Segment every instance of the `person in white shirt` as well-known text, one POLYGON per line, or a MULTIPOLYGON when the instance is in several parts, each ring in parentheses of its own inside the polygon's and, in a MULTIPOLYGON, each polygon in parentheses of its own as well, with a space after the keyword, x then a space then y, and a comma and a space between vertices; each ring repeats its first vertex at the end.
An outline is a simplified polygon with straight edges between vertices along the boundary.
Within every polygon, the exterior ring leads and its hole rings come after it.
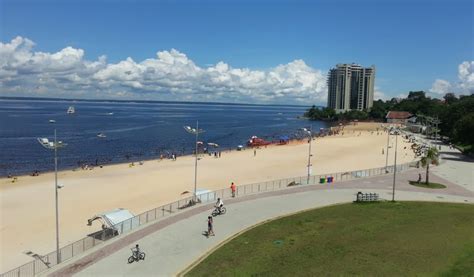
POLYGON ((219 198, 218 198, 215 206, 219 211, 220 214, 221 212, 221 208, 222 208, 224 204, 222 200, 219 198))

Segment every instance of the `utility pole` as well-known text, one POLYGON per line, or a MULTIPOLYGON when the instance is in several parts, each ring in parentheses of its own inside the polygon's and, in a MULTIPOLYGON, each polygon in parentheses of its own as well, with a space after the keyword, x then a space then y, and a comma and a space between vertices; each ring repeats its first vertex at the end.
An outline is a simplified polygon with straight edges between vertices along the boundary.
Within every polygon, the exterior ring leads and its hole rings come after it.
POLYGON ((195 204, 197 201, 197 175, 198 155, 198 137, 199 133, 203 133, 205 131, 199 129, 199 123, 197 119, 196 124, 196 129, 194 129, 189 126, 184 126, 184 129, 189 133, 195 135, 195 161, 194 188, 194 198, 193 200, 195 204))
POLYGON ((312 125, 310 125, 309 136, 309 150, 308 157, 307 174, 307 184, 309 184, 311 172, 311 166, 312 166, 311 162, 311 158, 312 154, 311 154, 312 136, 312 125))
POLYGON ((195 170, 194 187, 194 201, 197 201, 197 172, 198 154, 198 140, 199 130, 198 119, 196 122, 196 129, 195 146, 195 170))
POLYGON ((61 141, 57 142, 57 132, 55 127, 54 132, 54 142, 49 142, 48 138, 37 138, 38 142, 45 148, 54 151, 54 157, 55 179, 54 183, 55 187, 55 213, 56 217, 55 221, 56 233, 56 261, 58 265, 61 261, 61 255, 59 247, 59 216, 58 193, 58 189, 60 188, 58 185, 58 159, 57 152, 58 148, 66 147, 66 144, 61 141))
POLYGON ((386 159, 385 172, 388 173, 388 160, 389 148, 390 132, 390 128, 387 133, 387 142, 386 159))
POLYGON ((393 185, 392 198, 392 202, 396 201, 395 200, 395 190, 396 176, 397 154, 397 147, 398 139, 398 129, 395 134, 396 141, 395 144, 395 151, 394 164, 394 168, 393 185))
POLYGON ((61 257, 59 247, 59 217, 58 196, 58 167, 57 150, 58 146, 57 141, 57 136, 56 127, 54 130, 54 153, 55 173, 55 197, 56 227, 56 245, 57 259, 57 263, 58 265, 61 261, 61 257))

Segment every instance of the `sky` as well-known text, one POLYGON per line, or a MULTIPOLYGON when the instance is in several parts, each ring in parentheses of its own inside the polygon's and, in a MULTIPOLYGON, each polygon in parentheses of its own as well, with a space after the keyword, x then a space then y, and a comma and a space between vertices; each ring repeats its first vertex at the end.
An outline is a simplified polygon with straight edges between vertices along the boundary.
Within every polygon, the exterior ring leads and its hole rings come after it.
POLYGON ((433 97, 441 97, 447 92, 462 94, 474 94, 474 2, 461 0, 387 0, 255 1, 146 1, 78 0, 52 1, 0 0, 0 96, 60 97, 65 98, 203 101, 250 103, 325 105, 327 100, 326 76, 329 69, 339 63, 356 63, 366 66, 376 65, 375 99, 387 99, 407 95, 408 91, 423 90, 433 97))

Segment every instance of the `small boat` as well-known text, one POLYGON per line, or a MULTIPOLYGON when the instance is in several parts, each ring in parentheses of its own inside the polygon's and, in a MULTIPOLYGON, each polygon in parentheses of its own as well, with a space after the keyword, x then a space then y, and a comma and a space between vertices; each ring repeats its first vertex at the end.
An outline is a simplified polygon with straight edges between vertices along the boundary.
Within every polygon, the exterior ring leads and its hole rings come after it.
POLYGON ((74 106, 69 106, 68 111, 67 109, 67 114, 74 114, 75 113, 75 109, 74 106))
POLYGON ((252 136, 247 143, 247 146, 251 147, 262 146, 268 145, 272 143, 270 142, 265 140, 257 137, 258 136, 252 136))
POLYGON ((50 118, 49 123, 56 123, 56 121, 52 119, 51 120, 50 118))
POLYGON ((109 112, 109 113, 106 114, 108 115, 114 115, 114 113, 113 112, 109 112))
POLYGON ((96 137, 102 138, 106 138, 106 135, 104 133, 100 133, 96 135, 98 136, 96 137))

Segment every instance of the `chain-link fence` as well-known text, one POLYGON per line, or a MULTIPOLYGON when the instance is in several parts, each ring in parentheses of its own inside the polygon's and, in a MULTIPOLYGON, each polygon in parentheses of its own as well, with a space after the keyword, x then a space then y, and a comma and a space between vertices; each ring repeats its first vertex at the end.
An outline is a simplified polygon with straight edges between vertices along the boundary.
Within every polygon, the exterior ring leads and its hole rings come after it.
MULTIPOLYGON (((142 213, 108 228, 95 233, 75 242, 60 248, 60 262, 66 261, 110 239, 127 233, 143 225, 168 216, 194 206, 192 196, 159 207, 142 213)), ((295 186, 319 184, 331 184, 335 182, 382 175, 393 173, 395 167, 392 166, 362 170, 316 175, 296 177, 237 186, 236 189, 235 197, 239 197, 263 192, 290 189, 295 186)), ((49 268, 58 264, 56 250, 44 256, 36 258, 35 260, 0 275, 0 277, 27 276, 33 276, 49 268)), ((228 188, 196 195, 199 203, 205 203, 214 202, 219 198, 225 199, 232 197, 232 191, 228 188)), ((405 171, 411 167, 417 167, 417 162, 402 164, 396 167, 397 172, 405 171)))

